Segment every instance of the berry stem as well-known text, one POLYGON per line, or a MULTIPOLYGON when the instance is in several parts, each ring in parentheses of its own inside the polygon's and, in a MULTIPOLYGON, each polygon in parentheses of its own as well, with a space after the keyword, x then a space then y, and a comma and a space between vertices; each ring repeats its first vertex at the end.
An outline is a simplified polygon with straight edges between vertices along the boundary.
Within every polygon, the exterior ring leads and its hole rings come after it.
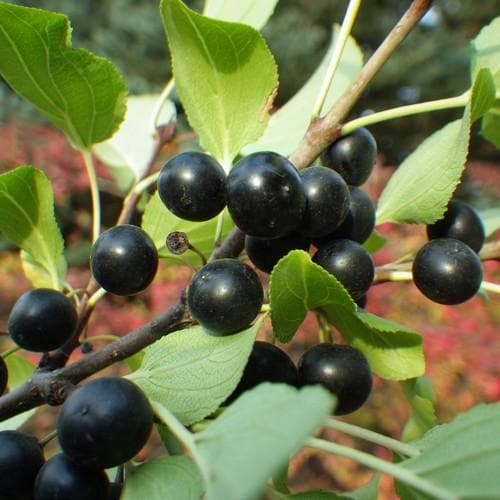
POLYGON ((13 347, 5 351, 1 354, 1 357, 5 359, 12 354, 18 351, 21 348, 18 346, 13 346, 13 347))
POLYGON ((500 294, 500 284, 493 283, 491 282, 483 281, 481 285, 481 288, 486 291, 489 292, 493 293, 500 294))
POLYGON ((351 436, 359 438, 384 447, 399 454, 409 457, 414 457, 419 455, 420 451, 415 447, 373 431, 332 418, 329 418, 324 426, 342 432, 351 436))
POLYGON ((44 447, 53 439, 57 436, 57 430, 54 430, 41 439, 39 443, 42 447, 44 447))
POLYGON ((179 422, 175 416, 171 413, 161 404, 151 399, 150 403, 155 414, 168 428, 171 432, 184 446, 187 449, 198 466, 205 481, 208 482, 210 477, 208 469, 203 458, 199 453, 196 447, 196 436, 190 432, 179 422))
POLYGON ((402 106, 378 112, 352 120, 343 125, 341 131, 341 135, 346 135, 359 128, 368 126, 377 123, 402 117, 434 111, 463 107, 469 102, 470 94, 470 89, 459 96, 448 98, 429 101, 410 105, 402 106))
POLYGON ((167 83, 162 91, 153 111, 151 116, 150 127, 152 136, 157 133, 157 125, 161 111, 166 100, 167 100, 175 85, 173 76, 167 83))
POLYGON ((94 242, 98 237, 100 233, 101 213, 100 198, 99 189, 95 167, 91 152, 85 149, 80 150, 80 151, 84 160, 89 181, 92 201, 92 213, 93 217, 92 230, 92 242, 94 242))
POLYGON ((336 72, 340 63, 343 52, 359 10, 362 0, 350 0, 348 5, 346 11, 342 24, 327 71, 312 112, 311 121, 317 118, 320 114, 323 107, 336 72))
POLYGON ((370 454, 344 446, 317 438, 309 438, 305 444, 308 447, 316 449, 324 452, 341 456, 351 459, 361 464, 373 469, 392 476, 396 479, 433 498, 439 500, 459 500, 455 494, 436 485, 397 464, 389 463, 370 454))

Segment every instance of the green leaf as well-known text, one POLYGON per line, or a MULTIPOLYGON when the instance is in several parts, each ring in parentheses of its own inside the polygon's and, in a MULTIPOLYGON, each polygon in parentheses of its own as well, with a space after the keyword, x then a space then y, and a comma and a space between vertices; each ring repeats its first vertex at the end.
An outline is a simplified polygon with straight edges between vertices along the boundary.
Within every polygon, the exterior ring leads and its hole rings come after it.
POLYGON ((372 231, 372 232, 368 239, 364 242, 362 246, 371 254, 372 254, 383 248, 387 240, 386 238, 376 231, 372 231))
POLYGON ((421 336, 412 330, 369 313, 360 310, 353 314, 343 309, 324 308, 328 318, 340 331, 345 340, 352 346, 360 350, 366 357, 372 370, 382 378, 390 380, 403 380, 420 376, 424 373, 425 365, 421 336))
POLYGON ((500 99, 497 99, 494 104, 490 109, 488 113, 483 117, 481 129, 481 134, 485 139, 489 141, 498 149, 500 149, 500 99))
POLYGON ((80 149, 87 149, 93 144, 104 140, 112 135, 123 118, 125 111, 125 98, 127 91, 122 78, 111 63, 84 50, 71 48, 71 30, 68 19, 62 15, 0 2, 0 74, 18 94, 30 102, 50 121, 67 134, 73 144, 80 149))
POLYGON ((269 288, 269 292, 273 330, 280 341, 289 342, 304 319, 308 310, 322 309, 329 321, 340 331, 347 342, 364 353, 368 360, 373 371, 383 378, 397 380, 420 376, 424 370, 424 358, 422 348, 422 340, 419 334, 402 326, 359 310, 347 292, 334 276, 313 262, 306 252, 295 250, 279 261, 272 272, 269 288))
POLYGON ((273 58, 260 34, 252 28, 246 25, 214 20, 197 14, 189 9, 179 0, 161 0, 161 13, 168 38, 177 90, 186 111, 190 124, 199 136, 201 146, 221 163, 228 170, 233 159, 245 145, 258 139, 266 127, 274 90, 277 86, 277 68, 273 58))
MULTIPOLYGON (((117 181, 118 186, 124 190, 130 187, 132 182, 143 177, 153 153, 155 145, 155 139, 151 129, 151 117, 155 109, 160 96, 156 95, 141 95, 129 96, 127 100, 127 109, 125 117, 119 128, 110 139, 95 145, 93 150, 97 157, 110 168, 112 173, 117 181)), ((175 119, 176 111, 173 102, 168 100, 162 107, 157 125, 164 125, 175 119)))
POLYGON ((336 500, 373 500, 378 498, 378 493, 380 478, 380 474, 375 474, 368 484, 361 488, 356 490, 339 494, 327 491, 310 491, 294 494, 286 494, 275 492, 274 491, 272 496, 273 500, 336 500))
POLYGON ((479 118, 492 105, 494 98, 494 91, 490 72, 485 69, 477 72, 470 96, 470 100, 465 109, 462 119, 453 121, 426 139, 399 167, 390 179, 379 200, 377 214, 377 224, 387 222, 431 224, 442 217, 449 201, 462 175, 467 157, 470 135, 470 129, 472 121, 479 118))
POLYGON ((471 41, 471 80, 474 81, 481 68, 489 68, 495 77, 496 86, 500 88, 500 17, 497 17, 488 25, 482 28, 482 29, 475 39, 471 41))
MULTIPOLYGON (((327 71, 335 45, 339 30, 338 26, 334 26, 330 46, 320 65, 302 88, 283 106, 271 116, 268 126, 263 136, 256 142, 242 149, 245 155, 253 152, 267 150, 274 151, 286 156, 292 152, 300 141, 309 126, 312 111, 327 71)), ((326 99, 324 109, 329 109, 348 87, 361 69, 363 62, 363 53, 353 38, 349 37, 340 63, 326 99)))
POLYGON ((472 90, 472 98, 470 103, 471 113, 471 121, 474 122, 487 113, 490 108, 494 105, 495 99, 495 83, 491 71, 486 68, 481 68, 477 74, 472 90))
POLYGON ((183 424, 189 425, 198 421, 211 414, 231 393, 239 382, 259 329, 263 320, 262 316, 253 326, 239 333, 223 337, 212 336, 198 326, 175 332, 160 339, 147 349, 141 368, 127 376, 139 385, 150 399, 157 401, 172 412, 183 424))
POLYGON ((138 466, 128 469, 124 489, 121 498, 125 500, 136 500, 140 498, 146 498, 150 500, 166 500, 170 499, 181 500, 200 500, 204 491, 203 481, 194 462, 186 456, 175 456, 152 460, 138 466))
POLYGON ((297 452, 307 437, 311 436, 331 413, 334 405, 334 397, 321 387, 307 387, 300 390, 281 384, 264 383, 240 396, 234 403, 205 430, 194 436, 198 453, 208 469, 207 500, 219 500, 225 498, 233 500, 247 500, 256 498, 265 487, 267 480, 280 470, 293 454, 297 452))
POLYGON ((263 27, 274 12, 278 0, 206 0, 203 14, 206 16, 226 21, 247 24, 258 30, 263 27))
POLYGON ((269 286, 269 294, 271 309, 271 317, 274 333, 281 342, 289 342, 305 318, 307 311, 327 306, 340 306, 351 312, 355 311, 356 306, 345 289, 338 280, 321 267, 311 262, 309 254, 300 250, 295 250, 279 261, 272 271, 269 286))
POLYGON ((500 230, 500 206, 496 206, 490 208, 479 211, 479 214, 484 225, 486 238, 492 235, 497 231, 500 230))
POLYGON ((389 221, 400 223, 416 223, 429 224, 434 222, 443 216, 448 202, 460 180, 466 161, 468 150, 471 123, 469 106, 467 106, 463 118, 449 123, 426 139, 414 152, 409 155, 392 176, 380 197, 376 216, 377 220, 377 225, 389 221))
POLYGON ((53 196, 50 182, 42 172, 30 166, 23 166, 4 174, 0 175, 0 230, 7 239, 29 254, 29 260, 25 254, 24 265, 28 277, 35 287, 47 287, 61 290, 63 286, 63 280, 66 270, 66 263, 63 253, 63 240, 54 215, 53 196))
MULTIPOLYGON (((23 356, 13 353, 5 358, 5 360, 8 370, 8 386, 11 391, 22 385, 32 376, 35 366, 28 361, 23 356)), ((36 408, 29 410, 4 421, 0 422, 0 431, 9 430, 16 430, 22 425, 36 412, 36 408)))
POLYGON ((402 381, 401 386, 410 405, 412 411, 403 431, 402 436, 402 441, 412 441, 422 436, 423 434, 436 425, 437 421, 434 406, 434 397, 431 385, 426 377, 419 377, 419 378, 402 381))
MULTIPOLYGON (((497 17, 488 25, 483 28, 475 39, 471 43, 471 73, 473 81, 478 72, 483 68, 489 68, 493 77, 496 89, 500 92, 500 17, 497 17)), ((481 133, 484 138, 488 140, 498 148, 500 148, 500 99, 497 99, 494 105, 484 117, 482 122, 481 133)))
POLYGON ((32 376, 35 366, 22 356, 15 353, 13 353, 5 358, 8 370, 8 386, 11 391, 22 385, 32 376))
MULTIPOLYGON (((480 405, 465 413, 460 415, 451 423, 437 426, 430 430, 419 440, 411 444, 422 451, 419 456, 403 461, 399 465, 411 471, 435 485, 454 493, 458 498, 481 499, 491 499, 498 498, 499 489, 498 466, 500 460, 500 403, 489 405, 480 405)), ((412 493, 403 498, 423 498, 406 485, 405 490, 412 493)))
MULTIPOLYGON (((207 257, 210 255, 214 247, 217 223, 217 217, 208 221, 202 222, 193 222, 184 220, 177 217, 166 208, 156 192, 149 201, 144 212, 142 222, 142 228, 150 235, 158 249, 160 258, 169 259, 169 263, 178 264, 183 264, 188 263, 195 266, 200 266, 200 258, 197 254, 190 250, 180 256, 173 256, 165 246, 165 240, 167 235, 174 231, 178 231, 186 233, 190 243, 207 257)), ((224 222, 222 234, 223 239, 230 231, 234 225, 226 210, 224 213, 224 222)))

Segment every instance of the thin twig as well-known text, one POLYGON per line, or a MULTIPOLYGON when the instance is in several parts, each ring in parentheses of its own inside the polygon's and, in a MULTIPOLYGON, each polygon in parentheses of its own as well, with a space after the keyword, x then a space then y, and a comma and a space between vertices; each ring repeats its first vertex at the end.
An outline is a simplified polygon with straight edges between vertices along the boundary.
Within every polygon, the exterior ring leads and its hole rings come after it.
POLYGON ((375 52, 349 87, 324 118, 318 118, 313 121, 306 134, 290 157, 290 161, 299 169, 310 165, 329 144, 339 137, 342 122, 377 73, 414 27, 429 8, 433 0, 414 0, 407 11, 375 52))

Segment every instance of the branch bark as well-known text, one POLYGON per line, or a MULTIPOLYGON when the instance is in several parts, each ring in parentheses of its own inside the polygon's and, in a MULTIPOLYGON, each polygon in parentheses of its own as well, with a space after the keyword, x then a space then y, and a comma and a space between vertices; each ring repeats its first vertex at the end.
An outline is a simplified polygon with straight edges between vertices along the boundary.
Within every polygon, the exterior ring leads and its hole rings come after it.
POLYGON ((341 130, 341 124, 373 78, 422 17, 432 4, 432 0, 414 0, 409 8, 368 61, 354 81, 324 117, 313 120, 307 132, 289 159, 299 169, 306 167, 312 163, 327 146, 340 136, 341 130))

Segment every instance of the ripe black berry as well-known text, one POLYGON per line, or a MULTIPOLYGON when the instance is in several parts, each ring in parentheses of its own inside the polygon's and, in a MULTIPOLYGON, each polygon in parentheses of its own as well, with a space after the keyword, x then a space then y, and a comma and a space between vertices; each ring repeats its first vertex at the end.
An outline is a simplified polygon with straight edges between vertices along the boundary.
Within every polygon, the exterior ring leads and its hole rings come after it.
POLYGON ((188 289, 188 304, 192 317, 204 327, 219 335, 225 335, 242 330, 249 326, 259 312, 263 302, 263 288, 255 271, 248 266, 235 259, 220 259, 207 264, 194 275, 188 289))
POLYGON ((168 160, 160 172, 158 180, 158 191, 160 198, 167 208, 180 218, 192 221, 205 221, 214 217, 224 209, 226 203, 225 188, 226 175, 221 165, 213 158, 206 154, 198 152, 184 152, 168 160))
POLYGON ((323 343, 315 346, 305 352, 299 361, 298 365, 299 381, 300 385, 321 384, 337 397, 336 415, 343 415, 353 412, 362 406, 370 394, 372 387, 372 376, 370 367, 364 355, 359 351, 349 346, 343 345, 336 345, 323 343))
POLYGON ((377 144, 371 133, 365 128, 359 128, 350 134, 340 138, 323 151, 320 157, 324 166, 334 169, 343 177, 347 184, 354 186, 358 186, 362 184, 367 180, 373 169, 376 160, 377 150, 377 144))
POLYGON ((313 238, 314 245, 320 248, 334 239, 347 239, 355 241, 361 244, 365 242, 373 231, 375 224, 375 208, 373 203, 367 194, 357 187, 350 187, 350 201, 348 213, 343 221, 337 229, 323 237, 319 238, 313 238))
POLYGON ((329 168, 319 167, 309 167, 300 173, 306 198, 306 205, 300 231, 303 234, 310 237, 319 237, 324 236, 330 233, 334 230, 342 223, 346 216, 349 208, 349 190, 347 185, 339 174, 329 168))
POLYGON ((94 244, 91 253, 90 262, 93 275, 98 284, 107 291, 116 295, 133 295, 145 289, 152 281, 157 271, 158 263, 158 255, 154 243, 147 233, 137 226, 129 225, 118 225, 101 234, 94 244))
POLYGON ((415 257, 413 264, 413 278, 415 284, 423 294, 431 300, 440 304, 453 305, 465 302, 476 294, 481 285, 483 273, 480 259, 470 247, 461 241, 449 238, 438 238, 430 241, 421 248, 415 257))
POLYGON ((4 393, 7 386, 8 380, 8 368, 5 361, 3 357, 0 356, 0 396, 4 393))
POLYGON ((310 246, 310 239, 298 233, 291 233, 282 237, 274 239, 267 239, 255 238, 247 235, 245 238, 245 246, 246 252, 251 262, 259 269, 269 274, 277 262, 291 251, 297 249, 308 251, 310 246))
POLYGON ((227 177, 227 195, 228 209, 235 224, 244 232, 252 236, 264 238, 277 238, 285 235, 297 228, 301 221, 305 206, 305 197, 300 177, 294 166, 284 157, 278 154, 270 152, 262 152, 249 155, 236 164, 227 177))
POLYGON ((108 377, 92 381, 74 391, 63 405, 58 421, 57 429, 60 446, 66 455, 77 464, 88 467, 101 468, 108 468, 119 465, 133 458, 145 444, 152 430, 153 416, 148 400, 138 387, 126 379, 115 377, 108 377))
POLYGON ((338 279, 350 294, 354 300, 361 298, 367 291, 371 285, 374 277, 374 265, 370 255, 362 246, 353 241, 345 239, 339 239, 331 242, 319 249, 314 255, 312 261, 321 266, 338 279))
POLYGON ((34 500, 106 500, 108 497, 109 481, 104 471, 100 469, 89 468, 80 466, 71 460, 64 454, 58 454, 49 459, 40 470, 37 476, 34 489, 34 500))
POLYGON ((297 369, 287 353, 274 345, 263 341, 256 341, 244 370, 241 380, 233 392, 228 398, 226 403, 230 403, 236 399, 244 392, 253 388, 263 382, 282 383, 297 386, 297 369))
POLYGON ((37 473, 44 463, 44 459, 41 447, 35 438, 27 434, 16 431, 2 431, 0 434, 0 498, 3 500, 31 500, 33 497, 33 489, 37 473))
POLYGON ((53 350, 61 346, 71 336, 75 329, 77 321, 77 313, 72 301, 59 291, 51 289, 40 288, 28 291, 19 298, 11 311, 8 321, 7 330, 13 341, 23 349, 36 352, 45 352, 53 350))
POLYGON ((472 248, 475 252, 479 252, 485 240, 485 233, 483 224, 479 215, 472 207, 467 204, 457 200, 451 200, 443 218, 430 225, 427 226, 427 233, 429 240, 440 238, 453 238, 463 242, 472 248))

